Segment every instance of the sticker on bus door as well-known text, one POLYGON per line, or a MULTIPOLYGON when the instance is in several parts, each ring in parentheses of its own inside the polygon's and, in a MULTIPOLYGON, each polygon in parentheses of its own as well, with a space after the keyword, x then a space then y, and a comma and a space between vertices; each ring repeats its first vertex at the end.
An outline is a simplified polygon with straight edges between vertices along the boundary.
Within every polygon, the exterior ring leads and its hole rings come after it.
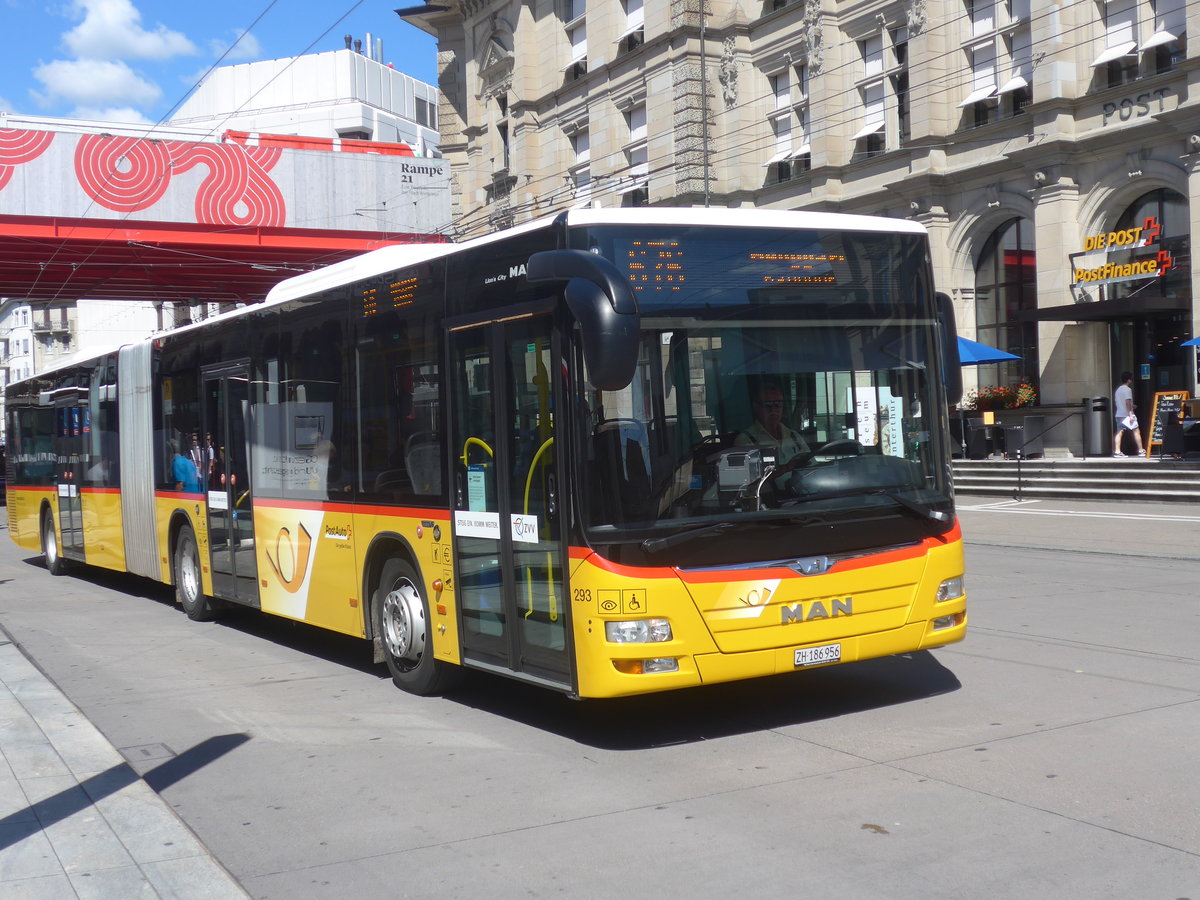
POLYGON ((483 464, 472 464, 468 467, 467 478, 468 507, 471 511, 476 512, 486 511, 487 507, 487 466, 483 464))
POLYGON ((472 537, 499 540, 501 536, 499 512, 479 512, 455 510, 454 517, 454 524, 455 532, 458 537, 472 537))
POLYGON ((514 542, 539 543, 539 524, 537 515, 529 514, 510 514, 511 535, 514 542))

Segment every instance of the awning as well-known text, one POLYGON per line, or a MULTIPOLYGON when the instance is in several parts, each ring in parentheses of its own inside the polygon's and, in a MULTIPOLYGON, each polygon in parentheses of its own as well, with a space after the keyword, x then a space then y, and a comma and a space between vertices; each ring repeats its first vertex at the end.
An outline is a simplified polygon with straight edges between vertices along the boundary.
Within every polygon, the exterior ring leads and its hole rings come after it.
POLYGON ((1003 350, 958 336, 957 340, 960 363, 962 365, 979 365, 1007 361, 1018 360, 1020 357, 1003 350))
POLYGON ((1191 300, 1187 297, 1151 297, 1137 295, 1109 300, 1075 303, 1020 312, 1014 317, 1020 321, 1057 321, 1062 322, 1109 321, 1140 318, 1152 314, 1168 314, 1191 311, 1191 300))
POLYGON ((809 155, 811 152, 811 147, 809 143, 804 143, 799 147, 790 152, 788 158, 791 159, 795 159, 805 155, 809 155))
POLYGON ((792 152, 791 147, 778 152, 766 161, 763 165, 768 166, 781 162, 789 158, 792 152))
POLYGON ((1001 95, 1019 90, 1024 89, 1029 87, 1029 82, 1023 77, 1019 75, 1013 77, 1002 86, 999 89, 997 93, 1001 95))
POLYGON ((617 191, 618 195, 625 195, 640 189, 646 189, 648 184, 648 179, 645 177, 640 177, 628 182, 617 191))
POLYGON ((883 130, 885 125, 882 121, 874 124, 870 124, 864 127, 853 136, 852 140, 857 141, 883 130))
POLYGON ((1137 43, 1131 41, 1107 48, 1090 64, 1092 68, 1101 66, 1126 56, 1133 54, 1137 48, 1137 43))
POLYGON ((1178 40, 1178 36, 1174 35, 1167 31, 1163 30, 1155 33, 1140 46, 1143 51, 1153 49, 1173 42, 1178 40))
POLYGON ((989 98, 996 93, 996 88, 994 84, 988 84, 973 91, 962 101, 958 104, 958 108, 965 108, 989 98))

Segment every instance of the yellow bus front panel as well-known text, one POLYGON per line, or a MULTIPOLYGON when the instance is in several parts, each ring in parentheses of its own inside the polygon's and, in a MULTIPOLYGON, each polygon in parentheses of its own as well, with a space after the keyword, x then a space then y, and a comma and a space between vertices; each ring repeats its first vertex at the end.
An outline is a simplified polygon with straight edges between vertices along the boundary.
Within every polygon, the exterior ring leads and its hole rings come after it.
POLYGON ((803 574, 788 567, 686 571, 670 568, 651 569, 614 565, 583 549, 573 551, 571 582, 580 697, 611 697, 778 674, 812 666, 854 661, 937 647, 963 639, 966 625, 966 599, 962 587, 963 563, 961 535, 957 527, 948 534, 902 548, 834 561, 824 573, 803 574))

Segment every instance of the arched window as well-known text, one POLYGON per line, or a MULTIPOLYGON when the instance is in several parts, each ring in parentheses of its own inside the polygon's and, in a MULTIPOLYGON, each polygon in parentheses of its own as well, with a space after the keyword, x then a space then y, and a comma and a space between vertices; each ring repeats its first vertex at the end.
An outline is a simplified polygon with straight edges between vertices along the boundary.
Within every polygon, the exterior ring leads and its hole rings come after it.
POLYGON ((1037 351, 1037 324, 1018 318, 1019 312, 1036 310, 1036 255, 1032 223, 1018 216, 1005 222, 989 236, 979 256, 975 272, 975 297, 977 340, 1018 356, 1018 360, 980 367, 979 384, 1012 385, 1024 380, 1036 386, 1039 370, 1037 351))
POLYGON ((1107 285, 1106 297, 1112 299, 1136 295, 1148 299, 1190 297, 1190 266, 1189 211, 1187 197, 1168 189, 1159 189, 1144 194, 1128 207, 1116 221, 1114 231, 1142 228, 1135 248, 1110 253, 1109 262, 1126 263, 1165 252, 1172 260, 1171 267, 1158 277, 1116 283, 1107 285), (1152 244, 1144 244, 1153 229, 1160 229, 1152 244))

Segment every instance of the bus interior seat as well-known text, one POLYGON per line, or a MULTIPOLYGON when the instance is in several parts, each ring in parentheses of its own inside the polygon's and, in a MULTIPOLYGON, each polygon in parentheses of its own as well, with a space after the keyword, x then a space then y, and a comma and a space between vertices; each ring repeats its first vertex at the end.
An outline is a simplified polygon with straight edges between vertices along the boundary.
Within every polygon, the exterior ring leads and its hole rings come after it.
POLYGON ((412 485, 413 493, 420 495, 439 495, 442 491, 442 481, 441 442, 434 432, 418 432, 407 438, 405 452, 405 463, 412 485))
POLYGON ((644 424, 634 419, 616 419, 604 422, 597 426, 594 434, 598 465, 608 473, 608 478, 595 481, 601 495, 597 498, 608 511, 610 519, 614 521, 651 517, 653 489, 650 474, 650 451, 647 431, 644 424), (617 496, 605 492, 601 484, 617 485, 617 496))

